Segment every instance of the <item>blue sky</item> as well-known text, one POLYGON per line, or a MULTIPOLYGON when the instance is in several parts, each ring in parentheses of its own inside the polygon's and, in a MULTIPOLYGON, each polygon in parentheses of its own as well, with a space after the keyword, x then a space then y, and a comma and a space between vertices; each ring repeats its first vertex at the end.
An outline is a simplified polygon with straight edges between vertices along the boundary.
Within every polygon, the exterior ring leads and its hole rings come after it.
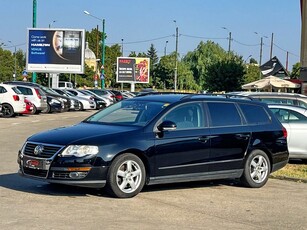
MULTIPOLYGON (((106 44, 111 45, 117 43, 121 44, 123 38, 124 50, 124 55, 128 56, 131 51, 146 52, 152 43, 155 47, 159 56, 163 56, 166 43, 168 41, 166 48, 167 53, 173 52, 175 48, 175 27, 179 28, 179 51, 181 58, 189 51, 196 49, 200 41, 211 40, 221 45, 224 49, 228 51, 228 33, 231 32, 233 40, 230 49, 242 56, 244 60, 251 55, 258 61, 260 56, 260 36, 268 36, 263 41, 262 63, 269 61, 270 53, 271 35, 274 34, 273 56, 277 56, 286 68, 286 55, 288 50, 288 67, 291 71, 293 63, 299 62, 301 29, 300 0, 157 0, 153 1, 147 0, 108 0, 37 0, 37 28, 47 28, 51 23, 53 28, 73 28, 90 30, 98 25, 101 30, 101 21, 83 14, 85 10, 98 17, 106 20, 105 29, 107 36, 106 44)), ((10 45, 9 40, 19 48, 25 50, 26 46, 26 29, 32 27, 32 6, 33 0, 1 0, 0 41, 8 45, 6 49, 15 50, 10 45)))

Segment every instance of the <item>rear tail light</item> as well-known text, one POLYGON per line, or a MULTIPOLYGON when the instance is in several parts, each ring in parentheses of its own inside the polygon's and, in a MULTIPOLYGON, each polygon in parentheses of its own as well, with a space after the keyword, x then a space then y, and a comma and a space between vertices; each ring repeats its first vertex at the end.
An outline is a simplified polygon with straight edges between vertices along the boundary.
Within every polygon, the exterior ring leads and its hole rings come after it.
POLYGON ((41 99, 41 94, 40 94, 38 89, 35 89, 35 91, 39 99, 41 99))
POLYGON ((124 99, 123 98, 123 96, 121 95, 117 95, 116 98, 120 100, 124 99))
POLYGON ((287 133, 287 130, 283 127, 282 131, 283 129, 283 135, 286 139, 288 135, 287 133))
POLYGON ((14 102, 15 101, 19 101, 20 99, 18 95, 13 95, 14 102))

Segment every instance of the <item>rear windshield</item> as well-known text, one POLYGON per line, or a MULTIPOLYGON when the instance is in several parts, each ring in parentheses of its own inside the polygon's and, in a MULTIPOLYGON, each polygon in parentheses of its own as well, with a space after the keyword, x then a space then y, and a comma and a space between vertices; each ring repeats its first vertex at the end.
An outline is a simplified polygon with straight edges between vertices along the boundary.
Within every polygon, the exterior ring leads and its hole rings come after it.
POLYGON ((22 92, 15 87, 12 87, 12 90, 17 94, 22 94, 22 92))

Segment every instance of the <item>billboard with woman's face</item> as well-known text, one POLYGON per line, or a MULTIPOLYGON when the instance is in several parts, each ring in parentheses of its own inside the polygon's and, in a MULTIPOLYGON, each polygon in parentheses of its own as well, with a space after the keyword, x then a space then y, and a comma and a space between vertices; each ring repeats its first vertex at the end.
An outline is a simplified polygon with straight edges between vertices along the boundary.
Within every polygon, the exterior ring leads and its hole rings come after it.
POLYGON ((150 59, 148 58, 132 57, 118 57, 117 60, 117 82, 126 82, 145 83, 149 83, 149 70, 150 59))
POLYGON ((27 55, 27 64, 26 68, 28 72, 38 72, 71 73, 84 73, 84 61, 85 31, 76 29, 46 29, 32 28, 28 30, 27 55))

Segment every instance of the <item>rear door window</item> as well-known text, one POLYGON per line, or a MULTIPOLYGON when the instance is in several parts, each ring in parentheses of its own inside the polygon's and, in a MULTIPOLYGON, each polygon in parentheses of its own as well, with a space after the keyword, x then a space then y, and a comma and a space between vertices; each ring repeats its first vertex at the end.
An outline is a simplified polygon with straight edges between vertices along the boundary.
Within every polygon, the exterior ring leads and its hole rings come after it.
POLYGON ((207 105, 208 107, 211 120, 211 125, 215 127, 224 126, 235 126, 242 125, 242 120, 238 110, 235 104, 236 103, 224 102, 208 102, 207 105))

